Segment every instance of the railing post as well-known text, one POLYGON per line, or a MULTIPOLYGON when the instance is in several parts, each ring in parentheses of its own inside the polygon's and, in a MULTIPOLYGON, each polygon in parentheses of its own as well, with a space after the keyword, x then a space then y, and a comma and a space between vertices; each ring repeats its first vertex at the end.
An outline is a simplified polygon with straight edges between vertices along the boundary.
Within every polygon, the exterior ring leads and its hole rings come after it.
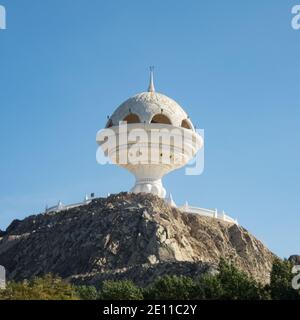
POLYGON ((187 213, 189 209, 189 207, 188 202, 186 200, 184 207, 184 209, 187 213))
POLYGON ((218 218, 218 213, 217 209, 215 209, 214 214, 214 218, 218 219, 216 218, 218 218))

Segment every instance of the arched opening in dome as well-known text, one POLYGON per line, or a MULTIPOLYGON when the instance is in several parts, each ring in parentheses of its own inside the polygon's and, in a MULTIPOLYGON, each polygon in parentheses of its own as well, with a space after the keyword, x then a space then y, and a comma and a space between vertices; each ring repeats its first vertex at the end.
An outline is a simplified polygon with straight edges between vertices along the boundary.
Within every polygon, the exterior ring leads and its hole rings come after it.
POLYGON ((113 126, 113 123, 111 119, 109 119, 106 125, 106 128, 109 128, 113 126))
POLYGON ((138 116, 138 115, 132 113, 128 115, 122 120, 125 121, 129 124, 132 123, 139 123, 141 122, 139 117, 138 116))
POLYGON ((181 127, 188 129, 192 129, 192 126, 189 120, 188 119, 184 119, 181 124, 181 127))
POLYGON ((158 114, 156 115, 152 118, 151 123, 169 124, 171 124, 171 122, 169 118, 163 114, 158 114))

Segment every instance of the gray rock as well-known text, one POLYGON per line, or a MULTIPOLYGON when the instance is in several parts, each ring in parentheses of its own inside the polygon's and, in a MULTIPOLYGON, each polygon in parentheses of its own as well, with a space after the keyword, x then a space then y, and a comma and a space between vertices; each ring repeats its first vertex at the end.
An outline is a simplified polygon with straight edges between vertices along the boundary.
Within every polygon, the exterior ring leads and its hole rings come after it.
POLYGON ((52 272, 77 283, 97 284, 104 279, 123 279, 128 278, 142 285, 149 283, 156 277, 166 274, 180 274, 196 276, 204 272, 215 272, 220 258, 230 261, 260 282, 267 284, 274 256, 265 246, 244 228, 207 217, 183 213, 175 208, 171 207, 162 200, 150 194, 141 194, 121 193, 107 198, 94 199, 90 204, 57 213, 43 214, 29 217, 21 221, 15 219, 0 239, 0 265, 6 266, 8 279, 19 280, 52 272))
POLYGON ((293 255, 289 257, 289 261, 293 262, 295 265, 300 265, 300 255, 293 255))

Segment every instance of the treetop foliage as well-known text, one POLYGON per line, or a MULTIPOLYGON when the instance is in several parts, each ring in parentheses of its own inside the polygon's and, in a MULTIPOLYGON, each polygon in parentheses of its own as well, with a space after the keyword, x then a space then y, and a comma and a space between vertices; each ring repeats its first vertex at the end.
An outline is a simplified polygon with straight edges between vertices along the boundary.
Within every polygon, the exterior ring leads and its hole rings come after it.
POLYGON ((205 274, 195 279, 186 276, 168 275, 158 278, 151 284, 144 288, 139 287, 129 280, 115 281, 109 280, 99 284, 99 288, 92 286, 76 286, 71 284, 52 274, 48 274, 42 277, 35 277, 30 280, 25 280, 21 282, 9 282, 5 290, 0 290, 0 300, 94 300, 101 299, 105 300, 109 299, 114 300, 133 300, 150 299, 161 300, 165 299, 176 300, 187 300, 191 299, 208 300, 212 299, 219 300, 267 300, 300 299, 300 292, 292 288, 292 279, 294 275, 292 272, 293 264, 286 260, 275 259, 270 277, 270 284, 263 286, 238 269, 233 265, 223 260, 219 262, 219 271, 216 275, 209 274, 205 274))

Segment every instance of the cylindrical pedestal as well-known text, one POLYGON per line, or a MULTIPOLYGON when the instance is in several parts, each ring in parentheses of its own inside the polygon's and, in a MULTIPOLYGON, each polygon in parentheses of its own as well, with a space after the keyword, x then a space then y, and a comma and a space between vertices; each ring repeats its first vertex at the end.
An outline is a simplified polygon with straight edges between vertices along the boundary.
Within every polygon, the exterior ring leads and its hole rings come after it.
POLYGON ((131 190, 131 192, 136 193, 144 192, 147 193, 151 193, 163 198, 166 196, 166 191, 164 187, 163 186, 161 179, 156 179, 156 180, 149 178, 145 178, 143 179, 136 179, 136 181, 135 185, 131 190))

